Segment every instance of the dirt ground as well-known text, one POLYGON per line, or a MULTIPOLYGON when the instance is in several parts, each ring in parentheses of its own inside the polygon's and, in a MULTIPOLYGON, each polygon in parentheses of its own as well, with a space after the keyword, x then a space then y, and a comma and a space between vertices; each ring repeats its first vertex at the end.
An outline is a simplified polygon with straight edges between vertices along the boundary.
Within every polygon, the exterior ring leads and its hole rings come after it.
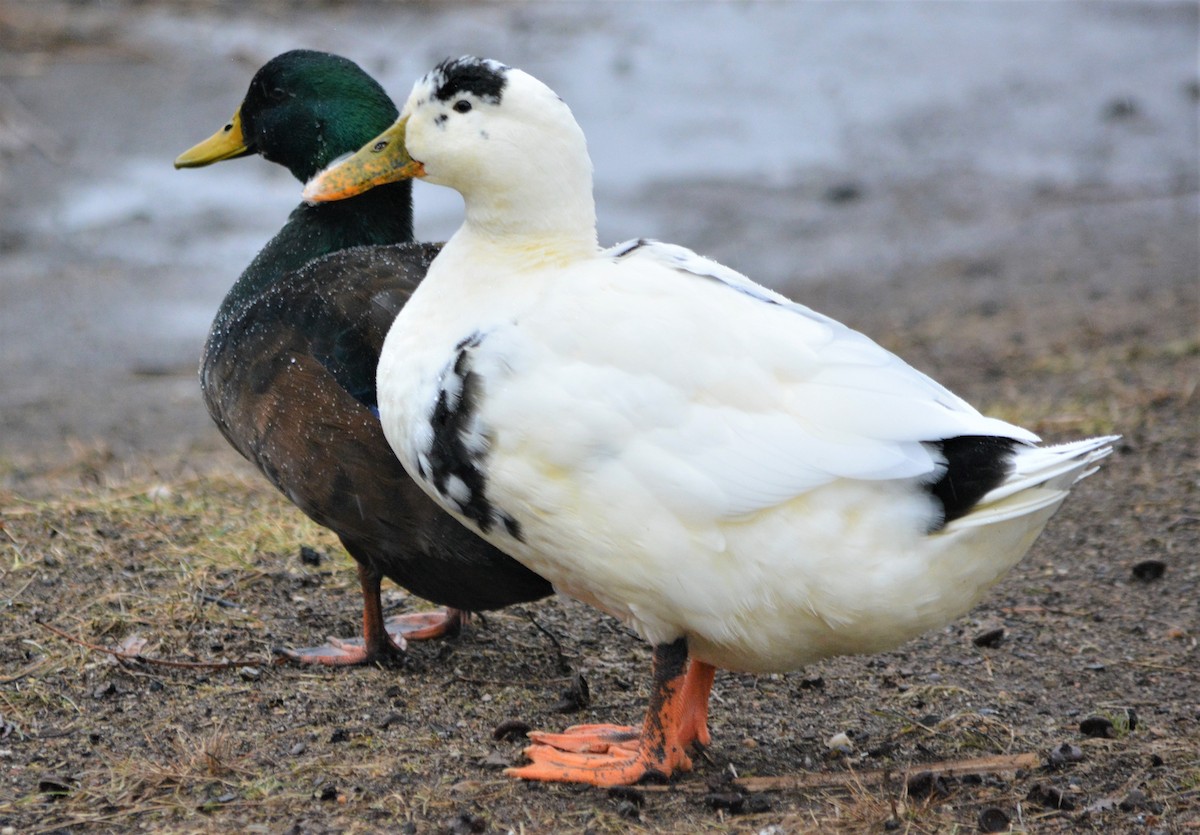
MULTIPOLYGON (((319 671, 272 665, 271 647, 355 633, 359 601, 350 562, 327 533, 313 527, 255 477, 238 471, 186 477, 187 461, 129 463, 84 446, 67 466, 37 472, 11 465, 5 474, 0 653, 0 825, 7 831, 184 831, 649 832, 960 831, 1192 831, 1200 826, 1200 563, 1200 508, 1197 501, 1197 287, 1184 262, 1159 249, 1142 281, 1103 292, 1063 262, 1054 281, 1027 285, 1017 267, 946 264, 943 274, 905 276, 873 294, 874 310, 856 321, 990 411, 1030 424, 1052 440, 1116 429, 1126 437, 1102 471, 1079 487, 1030 554, 970 615, 891 654, 828 662, 784 676, 719 675, 713 707, 711 749, 675 785, 622 791, 518 784, 497 773, 520 758, 521 742, 502 731, 589 721, 634 721, 646 695, 648 651, 616 623, 573 602, 554 600, 486 615, 454 640, 414 645, 401 666, 319 671), (923 764, 998 756, 996 772, 917 776, 923 764), (235 662, 215 670, 115 658, 79 642, 175 662, 235 662), (836 752, 826 741, 845 732, 852 750, 836 752), (591 700, 578 708, 578 675, 585 679, 591 700), (1087 305, 1057 303, 1083 294, 1087 305)), ((396 611, 423 604, 392 590, 387 602, 396 611)), ((836 308, 839 288, 826 287, 812 294, 836 308)))
MULTIPOLYGON (((455 639, 412 645, 403 663, 339 671, 276 665, 271 648, 356 634, 360 609, 353 565, 330 534, 311 524, 207 433, 165 452, 131 452, 100 437, 63 437, 51 447, 5 442, 0 460, 0 833, 153 831, 515 833, 614 832, 1200 832, 1200 273, 1196 183, 1190 182, 1151 200, 1048 190, 1016 205, 982 199, 968 210, 1004 229, 976 252, 901 261, 878 282, 836 273, 806 284, 801 300, 872 335, 989 413, 1024 424, 1054 441, 1107 431, 1124 434, 1114 456, 1076 490, 1029 555, 968 616, 887 654, 830 661, 782 676, 717 675, 711 718, 713 745, 675 783, 614 791, 512 782, 499 770, 521 760, 521 730, 595 721, 638 721, 648 691, 649 651, 616 622, 570 600, 550 600, 484 615, 455 639)), ((870 183, 860 196, 834 182, 805 191, 762 188, 734 230, 769 238, 791 222, 785 206, 837 204, 837 220, 811 234, 879 232, 885 222, 947 212, 939 188, 870 183)), ((728 184, 700 183, 655 193, 726 232, 732 222, 717 199, 728 184)), ((389 613, 428 606, 389 587, 389 613)))

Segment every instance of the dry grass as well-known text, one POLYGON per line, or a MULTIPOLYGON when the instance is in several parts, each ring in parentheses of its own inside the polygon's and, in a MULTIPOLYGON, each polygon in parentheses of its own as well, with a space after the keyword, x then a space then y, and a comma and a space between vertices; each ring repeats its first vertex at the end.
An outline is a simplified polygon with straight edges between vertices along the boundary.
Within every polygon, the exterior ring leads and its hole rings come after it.
MULTIPOLYGON (((950 296, 919 319, 884 304, 871 320, 843 315, 834 291, 812 303, 876 335, 985 410, 1031 426, 1054 441, 1087 432, 1121 431, 1126 441, 1099 473, 1081 485, 1027 559, 967 618, 877 658, 834 660, 791 675, 718 677, 712 711, 713 746, 676 785, 616 794, 572 786, 525 786, 501 777, 499 767, 519 760, 520 741, 495 741, 492 731, 506 719, 553 728, 580 721, 632 721, 645 703, 647 650, 614 622, 572 602, 550 601, 487 615, 454 641, 414 645, 403 665, 337 671, 275 666, 271 647, 356 633, 360 610, 355 573, 333 537, 306 520, 256 476, 201 471, 194 460, 135 463, 115 458, 101 442, 78 445, 63 462, 0 462, 0 827, 29 833, 61 831, 432 832, 978 832, 980 813, 1000 812, 1014 832, 1196 831, 1200 821, 1200 680, 1196 625, 1200 620, 1200 487, 1196 480, 1200 359, 1194 283, 1113 293, 1072 317, 1030 295, 998 310, 950 296), (913 782, 903 771, 941 761, 1025 754, 1037 756, 1038 767, 913 782), (196 669, 114 657, 57 636, 44 623, 89 644, 175 662, 238 662, 226 669, 196 669), (590 683, 593 704, 575 716, 554 709, 575 671, 590 683), (1078 723, 1092 714, 1110 717, 1117 732, 1112 739, 1085 739, 1078 723), (1151 557, 1167 564, 1162 581, 1139 582, 1130 569, 1151 557), (971 636, 1000 625, 1007 633, 998 647, 976 648, 971 636), (1047 755, 1064 744, 1078 748, 1079 758, 1051 768, 1047 755), (824 742, 840 731, 854 739, 850 755, 831 752, 824 742), (302 544, 326 555, 316 567, 298 559, 302 544)), ((394 610, 426 606, 392 588, 384 602, 394 610)))

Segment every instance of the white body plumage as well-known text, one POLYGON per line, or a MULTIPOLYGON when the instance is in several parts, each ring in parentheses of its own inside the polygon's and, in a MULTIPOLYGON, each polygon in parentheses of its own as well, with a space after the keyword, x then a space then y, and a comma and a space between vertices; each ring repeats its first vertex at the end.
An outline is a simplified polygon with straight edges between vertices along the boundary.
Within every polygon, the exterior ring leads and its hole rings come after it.
POLYGON ((433 180, 463 192, 468 216, 397 319, 385 342, 377 376, 384 434, 411 475, 451 512, 566 593, 608 611, 656 645, 686 636, 693 657, 730 670, 787 670, 830 655, 884 650, 967 611, 1027 550, 1075 483, 1109 452, 1112 438, 1041 448, 1027 430, 987 417, 864 336, 755 284, 742 275, 678 247, 641 241, 601 252, 596 245, 589 158, 570 111, 543 85, 524 73, 495 65, 504 78, 499 94, 445 93, 445 76, 420 81, 406 105, 409 150, 433 180), (946 471, 936 442, 964 435, 1014 439, 1009 473, 965 515, 942 527, 942 506, 927 487, 946 471))

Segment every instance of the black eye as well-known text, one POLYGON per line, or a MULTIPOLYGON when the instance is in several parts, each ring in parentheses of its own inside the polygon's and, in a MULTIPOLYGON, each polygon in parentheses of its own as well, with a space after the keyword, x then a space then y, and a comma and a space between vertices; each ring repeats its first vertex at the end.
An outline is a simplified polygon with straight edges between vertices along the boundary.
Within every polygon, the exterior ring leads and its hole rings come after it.
POLYGON ((285 100, 288 96, 288 93, 282 88, 276 87, 269 91, 269 96, 272 100, 277 102, 285 100))
POLYGON ((472 109, 472 105, 470 101, 464 99, 456 102, 453 106, 454 110, 459 113, 467 113, 472 109))

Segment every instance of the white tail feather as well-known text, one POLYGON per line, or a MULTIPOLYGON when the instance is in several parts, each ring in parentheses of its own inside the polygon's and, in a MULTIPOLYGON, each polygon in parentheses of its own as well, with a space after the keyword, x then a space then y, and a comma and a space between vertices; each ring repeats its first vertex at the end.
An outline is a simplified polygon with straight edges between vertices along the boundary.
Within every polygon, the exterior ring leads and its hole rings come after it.
POLYGON ((1074 484, 1097 471, 1097 463, 1112 453, 1112 444, 1121 437, 1114 435, 1093 438, 1046 447, 1018 447, 1013 463, 1013 471, 1005 482, 985 495, 970 513, 947 526, 947 530, 988 525, 1033 513, 1062 502, 1074 484))

